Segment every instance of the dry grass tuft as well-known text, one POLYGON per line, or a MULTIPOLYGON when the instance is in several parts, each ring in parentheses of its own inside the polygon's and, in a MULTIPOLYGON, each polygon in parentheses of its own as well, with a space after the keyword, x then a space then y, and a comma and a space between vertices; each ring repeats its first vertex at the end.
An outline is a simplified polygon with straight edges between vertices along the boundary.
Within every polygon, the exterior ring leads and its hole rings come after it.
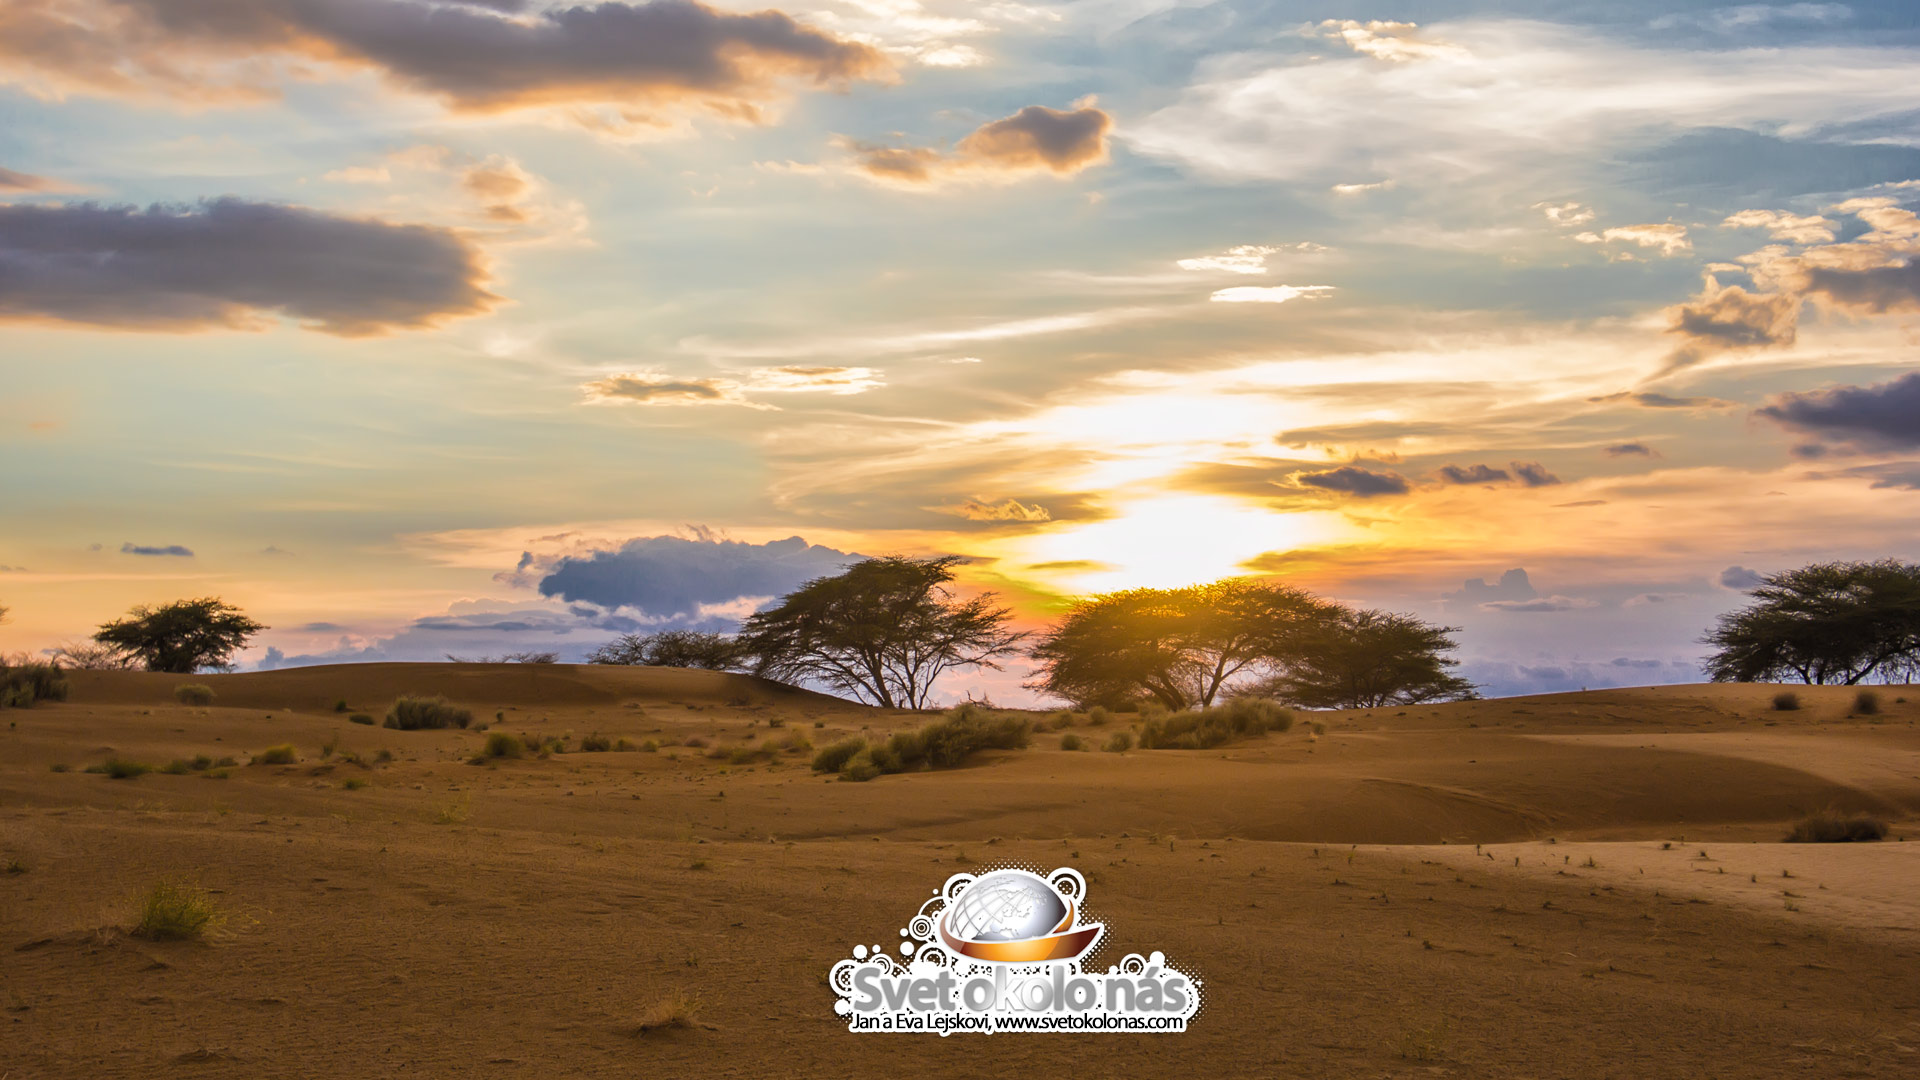
POLYGON ((1799 822, 1785 838, 1787 842, 1808 843, 1867 842, 1883 840, 1888 833, 1888 825, 1876 818, 1863 814, 1847 816, 1834 812, 1813 814, 1799 822))
POLYGON ((642 1036, 659 1031, 691 1029, 697 1025, 701 1000, 683 990, 672 990, 656 1000, 646 1011, 637 1025, 636 1034, 642 1036))
POLYGON ((150 887, 140 898, 140 911, 133 935, 157 941, 200 939, 220 921, 220 914, 210 895, 195 885, 176 879, 163 879, 150 887))

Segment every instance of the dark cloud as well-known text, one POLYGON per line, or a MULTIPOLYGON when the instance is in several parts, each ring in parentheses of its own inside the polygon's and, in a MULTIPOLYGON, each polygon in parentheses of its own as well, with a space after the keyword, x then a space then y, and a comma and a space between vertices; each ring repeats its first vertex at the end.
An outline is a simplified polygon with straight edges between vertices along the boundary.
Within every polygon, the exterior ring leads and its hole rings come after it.
POLYGON ((604 608, 634 608, 655 618, 693 616, 704 606, 725 604, 746 598, 779 596, 816 577, 834 574, 863 556, 807 543, 798 536, 758 545, 729 540, 689 540, 671 535, 632 539, 617 550, 561 559, 538 584, 540 594, 573 602, 588 602, 604 608))
POLYGON ((1879 314, 1895 311, 1920 310, 1920 261, 1910 260, 1900 265, 1855 269, 1816 267, 1808 270, 1807 292, 1821 295, 1841 306, 1879 314))
POLYGON ((606 401, 628 401, 644 404, 746 404, 739 386, 730 380, 711 378, 680 378, 642 373, 609 376, 582 385, 590 399, 606 401))
POLYGON ((1540 487, 1560 484, 1561 480, 1538 462, 1529 463, 1514 462, 1510 463, 1516 477, 1527 487, 1540 487))
POLYGON ((1406 494, 1410 489, 1410 483, 1399 474, 1376 472, 1354 466, 1344 466, 1333 470, 1295 474, 1294 479, 1298 484, 1330 491, 1341 492, 1363 498, 1385 495, 1406 494))
POLYGON ((1613 394, 1587 398, 1591 403, 1604 403, 1623 401, 1646 408, 1669 409, 1718 408, 1729 406, 1732 402, 1710 397, 1679 397, 1656 392, 1619 392, 1613 394))
POLYGON ((1756 410, 1756 414, 1803 433, 1869 449, 1920 447, 1920 371, 1914 371, 1884 383, 1867 386, 1843 386, 1820 391, 1792 392, 1776 396, 1770 403, 1756 410))
POLYGON ((736 14, 689 0, 556 6, 505 18, 496 12, 521 10, 523 4, 490 0, 454 5, 407 0, 12 0, 0 13, 0 65, 59 87, 111 94, 214 100, 270 96, 277 90, 277 58, 374 70, 402 87, 441 98, 457 109, 490 111, 523 106, 613 106, 629 124, 660 124, 646 109, 690 101, 737 119, 758 119, 757 103, 771 97, 784 78, 827 85, 891 77, 892 66, 877 49, 805 26, 778 10, 736 14))
POLYGON ((1735 564, 1724 569, 1718 576, 1718 584, 1724 588, 1737 591, 1748 591, 1763 583, 1763 576, 1757 571, 1735 564))
POLYGON ((1666 371, 1678 370, 1724 352, 1791 344, 1795 341, 1802 296, 1796 293, 1753 293, 1738 285, 1720 287, 1710 277, 1701 294, 1688 302, 1666 309, 1670 322, 1667 332, 1682 338, 1682 344, 1669 356, 1666 371))
POLYGON ((1835 472, 1815 474, 1818 478, 1864 479, 1870 481, 1870 489, 1910 490, 1920 491, 1920 461, 1897 461, 1868 465, 1857 466, 1835 472))
POLYGON ((182 545, 171 545, 159 546, 137 545, 127 541, 120 549, 121 553, 140 556, 181 557, 194 557, 194 552, 182 545))
POLYGON ((1634 456, 1651 458, 1660 456, 1658 452, 1644 443, 1635 441, 1610 445, 1603 448, 1603 452, 1610 457, 1627 457, 1634 456))
POLYGON ((1443 481, 1451 484, 1462 485, 1503 483, 1510 481, 1512 477, 1507 471, 1480 464, 1464 467, 1450 464, 1441 467, 1438 472, 1443 481))
POLYGON ((1071 175, 1108 159, 1107 137, 1112 128, 1112 116, 1089 103, 1067 112, 1042 106, 1027 106, 1011 116, 983 125, 961 140, 950 154, 926 147, 899 147, 850 141, 842 144, 852 153, 855 168, 877 178, 910 185, 922 185, 962 176, 988 177, 1040 173, 1071 175))
POLYGON ((284 315, 325 333, 354 336, 434 324, 447 318, 486 311, 499 299, 481 288, 486 276, 479 251, 452 230, 338 216, 315 210, 227 198, 191 206, 113 207, 84 204, 46 206, 0 205, 0 320, 48 320, 116 328, 183 331, 212 327, 259 328, 273 315, 284 315))
POLYGON ((1527 600, 1534 598, 1537 594, 1526 571, 1520 567, 1505 572, 1496 583, 1490 584, 1483 578, 1464 580, 1461 591, 1443 594, 1443 600, 1476 604, 1499 600, 1504 601, 1527 600))
POLYGON ((1610 661, 1610 666, 1619 668, 1640 669, 1654 669, 1666 666, 1663 661, 1656 659, 1635 659, 1624 657, 1617 657, 1610 661))
POLYGON ((349 628, 335 623, 320 621, 322 622, 310 622, 297 627, 299 632, 322 633, 337 633, 346 632, 349 628))

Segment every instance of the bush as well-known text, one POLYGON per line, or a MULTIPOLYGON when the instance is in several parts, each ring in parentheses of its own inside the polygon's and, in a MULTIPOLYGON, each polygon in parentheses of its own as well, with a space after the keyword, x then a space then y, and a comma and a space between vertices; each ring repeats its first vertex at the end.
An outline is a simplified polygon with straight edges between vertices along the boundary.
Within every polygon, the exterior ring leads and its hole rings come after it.
POLYGON ((695 1026, 700 1006, 699 999, 677 990, 667 994, 652 1004, 639 1022, 636 1034, 643 1035, 659 1030, 686 1029, 695 1026))
POLYGON ((849 761, 866 749, 868 740, 855 736, 840 741, 823 748, 816 753, 812 762, 812 769, 816 772, 840 772, 849 761))
POLYGON ((1790 691, 1783 691, 1775 695, 1772 699, 1772 708, 1777 711, 1795 711, 1801 708, 1801 700, 1797 693, 1790 691))
POLYGON ((151 886, 141 898, 141 909, 133 935, 157 941, 198 939, 218 921, 218 911, 210 896, 198 887, 177 880, 164 880, 151 886))
POLYGON ((522 739, 505 733, 496 732, 489 734, 485 742, 484 753, 487 758, 521 758, 525 752, 526 746, 522 739))
POLYGON ((350 707, 348 703, 345 699, 337 699, 333 707, 333 711, 337 713, 345 713, 349 711, 350 707))
POLYGON ((1142 724, 1139 742, 1141 749, 1203 749, 1242 739, 1258 737, 1269 731, 1286 732, 1294 724, 1294 713, 1272 701, 1256 698, 1236 698, 1224 705, 1202 710, 1153 716, 1142 724))
POLYGON ((1078 751, 1083 749, 1083 740, 1076 734, 1069 733, 1061 736, 1060 749, 1064 751, 1078 751))
POLYGON ((192 763, 185 759, 176 759, 158 771, 171 775, 184 775, 192 771, 192 763))
POLYGON ((112 779, 127 779, 137 777, 154 770, 152 766, 145 764, 117 758, 109 758, 98 770, 112 779))
POLYGON ((1097 726, 1104 725, 1110 722, 1112 713, 1104 706, 1095 706, 1088 711, 1089 722, 1097 726))
POLYGON ((959 706, 940 719, 915 730, 894 733, 885 743, 869 744, 860 739, 849 739, 823 750, 814 758, 815 771, 833 771, 836 759, 843 779, 868 779, 883 773, 896 773, 924 767, 937 769, 957 767, 977 752, 992 749, 1025 749, 1031 737, 1031 723, 1021 715, 996 714, 971 703, 959 706))
POLYGON ((1883 840, 1888 832, 1888 827, 1884 822, 1867 815, 1844 816, 1833 812, 1810 815, 1799 822, 1785 838, 1787 842, 1812 843, 1863 842, 1883 840))
POLYGON ((1862 715, 1875 715, 1881 711, 1880 696, 1873 690, 1861 690, 1856 694, 1853 707, 1853 712, 1862 715))
POLYGON ((1120 731, 1115 733, 1103 747, 1104 751, 1112 753, 1121 753, 1130 750, 1133 745, 1133 738, 1130 732, 1120 731))
POLYGON ((384 727, 401 730, 442 729, 451 727, 467 728, 472 720, 471 711, 448 702, 444 697, 404 696, 396 700, 386 716, 384 727))
POLYGON ((198 683, 184 683, 175 686, 173 693, 176 699, 183 704, 193 706, 209 706, 214 700, 216 695, 209 685, 198 683))
POLYGON ((1071 726, 1073 720, 1072 713, 1065 711, 1059 711, 1052 714, 1047 721, 1047 726, 1053 730, 1061 730, 1071 726))
POLYGON ((60 668, 55 663, 33 662, 10 665, 0 661, 0 707, 26 708, 42 700, 64 701, 68 695, 68 684, 60 668))
POLYGON ((342 782, 342 788, 349 791, 364 789, 370 785, 370 781, 363 777, 349 777, 342 782))
POLYGON ((349 722, 354 724, 372 726, 376 723, 375 718, 370 715, 362 713, 356 713, 349 716, 349 722))
POLYGON ((811 740, 802 732, 795 730, 785 735, 781 741, 782 748, 789 754, 799 754, 811 751, 813 747, 811 740))
POLYGON ((612 750, 612 741, 609 737, 598 734, 591 734, 582 738, 579 749, 583 752, 606 752, 612 750))
POLYGON ((283 744, 266 749, 260 754, 253 757, 250 763, 254 765, 287 765, 296 763, 298 759, 295 747, 291 744, 283 744))
POLYGON ((641 744, 640 748, 641 752, 656 753, 660 750, 660 745, 658 741, 653 739, 649 739, 641 744))

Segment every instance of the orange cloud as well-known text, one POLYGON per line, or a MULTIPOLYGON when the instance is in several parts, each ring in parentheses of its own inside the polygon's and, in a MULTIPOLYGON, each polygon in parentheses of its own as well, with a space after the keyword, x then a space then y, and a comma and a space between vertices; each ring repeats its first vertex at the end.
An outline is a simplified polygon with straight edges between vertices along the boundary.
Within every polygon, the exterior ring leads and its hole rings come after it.
POLYGON ((1086 99, 1069 111, 1031 105, 1008 117, 983 125, 961 140, 950 153, 927 147, 899 147, 853 142, 842 144, 853 153, 853 168, 873 178, 908 186, 925 186, 953 179, 1014 179, 1044 173, 1067 177, 1108 159, 1107 137, 1113 128, 1112 117, 1086 99))

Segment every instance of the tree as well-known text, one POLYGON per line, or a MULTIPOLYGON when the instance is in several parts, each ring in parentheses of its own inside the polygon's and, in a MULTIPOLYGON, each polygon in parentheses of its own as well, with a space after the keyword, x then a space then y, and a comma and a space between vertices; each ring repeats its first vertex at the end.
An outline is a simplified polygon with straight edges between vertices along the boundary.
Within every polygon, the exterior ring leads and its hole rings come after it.
POLYGON ((725 671, 740 670, 747 662, 736 639, 722 633, 688 630, 669 630, 651 634, 625 634, 589 653, 588 662, 593 664, 672 667, 725 671))
POLYGON ((137 660, 114 647, 91 641, 68 642, 45 651, 50 660, 62 668, 77 670, 124 670, 136 666, 137 660))
POLYGON ((1135 589, 1094 597, 1079 604, 1029 652, 1039 663, 1038 678, 1027 686, 1085 707, 1116 704, 1149 696, 1171 710, 1210 706, 1231 680, 1251 670, 1269 670, 1288 661, 1301 635, 1328 615, 1332 606, 1297 589, 1242 579, 1228 579, 1210 584, 1177 589, 1135 589))
POLYGON ((497 664, 536 664, 549 665, 558 663, 559 653, 552 651, 527 650, 496 655, 483 655, 471 658, 450 653, 444 654, 448 661, 461 664, 470 663, 497 664))
POLYGON ((1340 608, 1301 634, 1294 642, 1294 652, 1276 674, 1256 687, 1254 692, 1305 708, 1370 708, 1435 701, 1475 698, 1474 684, 1450 672, 1459 662, 1445 655, 1458 647, 1451 636, 1458 628, 1431 625, 1411 615, 1340 608))
POLYGON ((1015 652, 1026 635, 1006 629, 1010 610, 995 606, 991 593, 960 600, 949 587, 958 555, 919 559, 891 556, 858 562, 839 575, 810 580, 774 606, 748 617, 738 639, 744 654, 753 657, 755 674, 787 682, 815 681, 884 707, 918 709, 928 706, 934 682, 947 671, 971 667, 1000 668, 995 659, 1015 652))
POLYGON ((204 669, 231 670, 231 656, 254 635, 267 628, 216 597, 177 601, 157 608, 143 605, 132 608, 127 618, 103 624, 92 639, 138 661, 146 670, 184 674, 204 669))
POLYGON ((1782 681, 1791 678, 1810 684, 1857 684, 1878 675, 1885 680, 1920 667, 1920 566, 1889 559, 1872 562, 1839 562, 1814 564, 1765 577, 1750 593, 1756 602, 1723 616, 1702 642, 1718 649, 1704 664, 1709 677, 1718 682, 1782 681))

